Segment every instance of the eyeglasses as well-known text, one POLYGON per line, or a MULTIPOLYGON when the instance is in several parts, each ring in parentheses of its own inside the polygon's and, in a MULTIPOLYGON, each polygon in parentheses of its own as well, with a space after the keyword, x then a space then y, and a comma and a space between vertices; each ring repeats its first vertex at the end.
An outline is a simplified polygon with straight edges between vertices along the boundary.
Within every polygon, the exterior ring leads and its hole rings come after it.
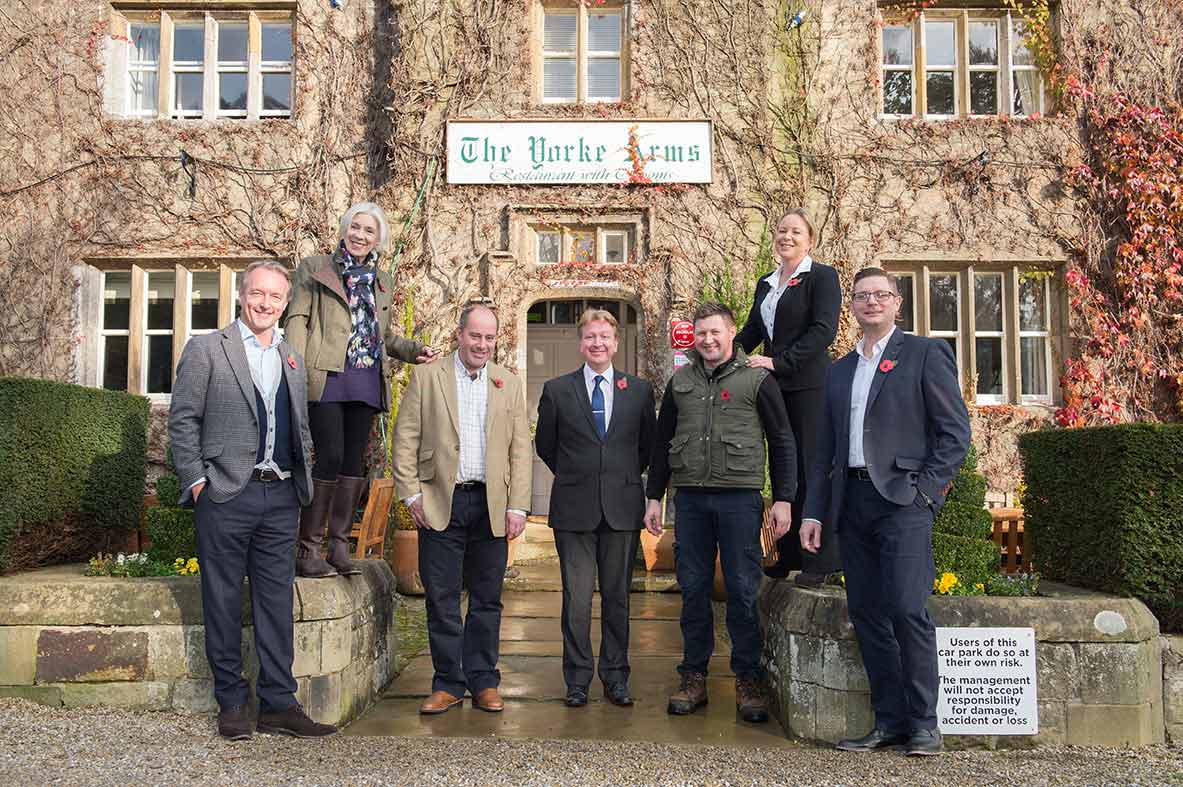
POLYGON ((851 297, 854 302, 863 303, 867 303, 873 298, 879 302, 886 302, 900 296, 895 292, 887 290, 878 290, 876 291, 866 291, 854 292, 851 297))

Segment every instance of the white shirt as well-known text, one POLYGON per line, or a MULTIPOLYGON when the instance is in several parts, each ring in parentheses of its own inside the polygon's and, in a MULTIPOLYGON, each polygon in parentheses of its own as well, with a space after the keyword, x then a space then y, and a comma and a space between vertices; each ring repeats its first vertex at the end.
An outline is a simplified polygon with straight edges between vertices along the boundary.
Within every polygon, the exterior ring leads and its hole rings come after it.
POLYGON ((799 264, 794 273, 782 286, 778 283, 784 263, 763 280, 769 284, 771 288, 760 305, 760 313, 770 341, 774 335, 773 330, 777 306, 783 294, 789 286, 788 282, 805 273, 811 269, 812 261, 810 256, 806 255, 799 264))
POLYGON ((602 373, 596 373, 586 362, 583 368, 585 381, 589 402, 591 401, 595 387, 595 378, 598 374, 604 378, 599 386, 604 398, 605 430, 610 425, 613 407, 614 389, 614 370, 611 365, 602 373))
POLYGON ((456 484, 472 481, 485 482, 486 421, 488 394, 488 378, 486 366, 475 373, 475 380, 461 361, 458 352, 454 357, 460 444, 458 470, 456 484))
POLYGON ((868 359, 864 354, 866 337, 861 338, 856 345, 858 360, 852 384, 849 435, 848 467, 855 468, 866 466, 863 437, 866 408, 871 386, 885 348, 896 330, 893 326, 891 331, 872 347, 872 355, 868 359))

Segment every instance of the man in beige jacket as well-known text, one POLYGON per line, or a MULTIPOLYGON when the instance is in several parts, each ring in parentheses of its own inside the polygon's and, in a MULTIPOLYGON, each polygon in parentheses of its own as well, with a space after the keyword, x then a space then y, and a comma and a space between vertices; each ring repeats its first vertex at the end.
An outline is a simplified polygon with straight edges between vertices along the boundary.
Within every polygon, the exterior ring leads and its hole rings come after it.
POLYGON ((485 305, 469 305, 462 310, 457 331, 457 353, 428 366, 416 367, 399 403, 394 450, 396 490, 419 527, 419 567, 425 591, 429 642, 434 670, 432 693, 419 707, 422 714, 440 714, 460 703, 467 689, 476 708, 491 712, 501 712, 498 663, 502 588, 507 559, 507 540, 522 533, 531 496, 532 457, 522 381, 505 368, 490 362, 499 328, 495 313, 485 305), (462 585, 470 591, 467 616, 462 618, 460 608, 462 585))

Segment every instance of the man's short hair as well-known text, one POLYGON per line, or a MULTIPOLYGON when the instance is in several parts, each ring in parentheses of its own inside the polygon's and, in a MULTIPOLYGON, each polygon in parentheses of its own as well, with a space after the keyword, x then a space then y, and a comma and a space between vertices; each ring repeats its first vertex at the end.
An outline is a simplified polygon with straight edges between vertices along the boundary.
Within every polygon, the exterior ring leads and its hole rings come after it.
POLYGON ((608 323, 612 328, 616 337, 619 338, 619 326, 617 318, 606 310, 597 308, 588 308, 581 315, 577 324, 577 332, 580 338, 582 338, 584 327, 589 323, 595 321, 602 321, 608 323))
POLYGON ((499 317, 495 308, 490 299, 475 299, 467 302, 463 307, 460 313, 458 323, 458 330, 463 331, 467 324, 470 315, 479 309, 483 309, 487 310, 494 316, 497 329, 499 332, 499 317))
POLYGON ((701 320, 714 316, 721 316, 730 325, 734 326, 736 322, 734 314, 730 308, 724 304, 717 302, 705 302, 698 305, 693 314, 693 322, 696 323, 701 320))
POLYGON ((238 295, 241 300, 245 296, 247 281, 255 271, 264 270, 276 272, 282 275, 288 283, 289 287, 288 294, 289 303, 292 297, 291 278, 291 273, 285 264, 273 259, 262 259, 251 262, 243 271, 239 278, 238 295))
POLYGON ((878 267, 865 267, 856 272, 852 285, 852 287, 856 285, 861 281, 867 278, 876 277, 882 277, 886 279, 894 292, 898 295, 900 292, 898 278, 894 275, 878 267))

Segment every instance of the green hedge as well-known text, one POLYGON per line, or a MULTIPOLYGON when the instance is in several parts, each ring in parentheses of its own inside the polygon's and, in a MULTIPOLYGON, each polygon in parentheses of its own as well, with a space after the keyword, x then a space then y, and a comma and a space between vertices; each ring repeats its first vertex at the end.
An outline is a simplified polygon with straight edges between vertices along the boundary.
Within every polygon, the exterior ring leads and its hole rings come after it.
POLYGON ((146 530, 150 545, 148 551, 149 559, 170 563, 177 558, 188 558, 197 556, 196 534, 193 510, 175 507, 155 506, 148 510, 146 516, 146 530))
POLYGON ((1093 428, 1033 432, 1021 436, 1019 443, 1027 492, 1024 496, 1025 537, 1030 541, 1033 557, 1043 577, 1079 586, 1139 598, 1151 608, 1165 631, 1183 631, 1183 424, 1126 424, 1093 428))
POLYGON ((143 498, 146 464, 148 400, 119 392, 26 378, 0 378, 0 572, 28 568, 50 561, 85 560, 94 547, 116 542, 118 535, 136 530, 143 498))
POLYGON ((971 446, 952 484, 944 504, 934 522, 933 533, 934 560, 938 576, 947 571, 956 574, 963 586, 971 587, 976 583, 982 583, 999 569, 1000 557, 998 547, 990 540, 992 531, 992 517, 985 507, 986 480, 977 471, 977 455, 975 449, 971 446))

